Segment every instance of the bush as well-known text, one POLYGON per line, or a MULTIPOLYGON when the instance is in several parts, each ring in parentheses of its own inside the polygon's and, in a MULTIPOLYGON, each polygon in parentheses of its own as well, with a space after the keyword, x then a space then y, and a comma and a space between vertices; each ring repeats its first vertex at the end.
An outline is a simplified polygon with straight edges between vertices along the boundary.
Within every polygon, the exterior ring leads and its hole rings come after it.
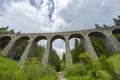
POLYGON ((57 80, 56 72, 55 71, 52 67, 48 65, 49 66, 43 66, 39 61, 38 62, 36 58, 34 58, 30 61, 27 61, 25 64, 23 69, 27 80, 57 80))
POLYGON ((66 76, 82 76, 87 74, 87 72, 85 67, 86 66, 80 63, 77 63, 72 66, 68 68, 67 68, 66 72, 66 76))
POLYGON ((0 66, 1 64, 0 69, 0 80, 57 80, 56 72, 55 71, 52 67, 48 66, 44 66, 36 59, 35 58, 30 61, 26 61, 26 62, 22 69, 17 66, 17 62, 9 59, 3 58, 1 55, 0 57, 0 66))
POLYGON ((102 69, 106 71, 112 76, 113 80, 120 80, 120 75, 115 72, 114 67, 111 61, 110 63, 105 56, 101 56, 99 59, 99 61, 101 64, 102 69))
POLYGON ((24 78, 23 72, 21 71, 24 71, 17 66, 17 62, 10 59, 4 58, 1 54, 0 56, 0 66, 1 64, 0 69, 0 80, 23 80, 24 78))
POLYGON ((84 63, 86 65, 92 62, 91 58, 89 57, 88 53, 85 52, 81 54, 80 53, 79 57, 82 63, 84 63))

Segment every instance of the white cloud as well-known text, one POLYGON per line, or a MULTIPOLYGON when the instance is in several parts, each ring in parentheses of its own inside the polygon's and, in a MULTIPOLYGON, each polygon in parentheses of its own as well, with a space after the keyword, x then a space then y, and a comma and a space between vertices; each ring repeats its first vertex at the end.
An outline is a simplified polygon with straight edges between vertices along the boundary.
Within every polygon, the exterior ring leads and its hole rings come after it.
MULTIPOLYGON (((40 9, 38 9, 34 7, 27 2, 27 4, 25 1, 19 2, 13 2, 9 4, 11 5, 7 5, 7 3, 5 7, 6 9, 6 13, 2 15, 5 17, 1 17, 0 20, 0 25, 3 25, 2 23, 4 23, 4 25, 5 25, 9 25, 11 29, 12 28, 16 30, 14 31, 20 31, 24 33, 31 33, 32 31, 32 33, 36 32, 34 33, 47 32, 60 31, 65 27, 63 26, 67 26, 67 23, 58 15, 59 11, 60 11, 65 8, 66 8, 67 4, 64 0, 64 6, 63 6, 60 4, 59 8, 55 7, 55 11, 53 15, 52 22, 50 19, 49 21, 48 13, 49 15, 48 4, 48 0, 44 0, 44 1, 40 9), (5 20, 6 22, 2 22, 5 20)), ((57 4, 56 2, 55 6, 57 4)))
MULTIPOLYGON (((4 13, 1 11, 0 13, 2 13, 2 16, 0 16, 0 26, 10 26, 10 29, 15 29, 15 31, 20 31, 24 33, 32 33, 49 32, 62 31, 75 30, 90 29, 95 27, 94 24, 96 24, 96 23, 101 25, 104 24, 110 25, 114 25, 112 18, 113 18, 120 14, 120 8, 119 6, 120 0, 82 0, 54 0, 55 8, 54 12, 52 16, 52 20, 49 20, 48 15, 49 12, 48 7, 48 0, 42 0, 44 1, 42 5, 41 4, 40 9, 38 9, 29 4, 29 0, 27 0, 27 2, 24 0, 21 1, 23 2, 13 2, 8 5, 9 4, 6 4, 4 5, 6 9, 4 13)), ((61 47, 58 48, 62 51, 64 49, 61 47)), ((39 5, 38 3, 37 5, 39 5)))
POLYGON ((77 30, 90 29, 95 28, 94 24, 96 24, 96 23, 101 25, 104 24, 110 25, 114 25, 113 20, 112 22, 112 18, 117 16, 120 12, 119 4, 120 2, 119 0, 91 0, 93 1, 89 0, 74 0, 74 1, 72 0, 72 3, 69 5, 68 5, 67 9, 63 10, 60 14, 59 12, 60 15, 65 21, 66 22, 70 25, 69 27, 65 28, 65 32, 67 30, 77 30))

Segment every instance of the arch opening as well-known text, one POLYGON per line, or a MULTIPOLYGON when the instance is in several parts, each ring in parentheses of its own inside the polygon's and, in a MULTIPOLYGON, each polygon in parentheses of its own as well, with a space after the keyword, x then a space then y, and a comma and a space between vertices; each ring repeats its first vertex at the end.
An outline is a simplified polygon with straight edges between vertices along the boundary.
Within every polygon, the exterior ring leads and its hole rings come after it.
POLYGON ((116 39, 120 42, 120 29, 116 29, 112 31, 112 33, 116 39))
POLYGON ((97 55, 99 58, 102 54, 103 55, 107 57, 110 56, 109 51, 107 49, 106 41, 106 37, 103 33, 97 32, 92 32, 88 35, 90 39, 90 40, 97 55))
POLYGON ((79 56, 81 55, 79 54, 85 53, 86 55, 86 52, 84 46, 84 39, 82 35, 78 34, 72 34, 69 38, 70 49, 71 51, 72 59, 73 63, 77 63, 81 61, 79 60, 81 60, 79 56))
POLYGON ((6 47, 4 46, 8 46, 6 45, 10 42, 11 38, 12 37, 6 36, 2 36, 4 37, 0 37, 0 50, 2 50, 6 47))
POLYGON ((61 61, 63 57, 63 53, 64 55, 66 51, 65 48, 65 38, 64 37, 60 35, 57 35, 55 36, 51 39, 51 46, 52 44, 51 48, 52 46, 51 51, 51 59, 50 64, 55 67, 55 70, 59 72, 60 71, 63 69, 62 63, 63 64, 61 61))
POLYGON ((19 60, 22 55, 28 44, 28 40, 31 39, 27 36, 23 36, 21 37, 17 40, 16 41, 12 49, 12 50, 11 54, 12 52, 16 55, 14 56, 13 54, 14 58, 12 59, 17 60, 19 60))
POLYGON ((33 57, 35 57, 41 62, 42 61, 45 50, 47 42, 47 38, 43 36, 38 36, 40 37, 35 38, 34 42, 35 46, 34 48, 33 57))

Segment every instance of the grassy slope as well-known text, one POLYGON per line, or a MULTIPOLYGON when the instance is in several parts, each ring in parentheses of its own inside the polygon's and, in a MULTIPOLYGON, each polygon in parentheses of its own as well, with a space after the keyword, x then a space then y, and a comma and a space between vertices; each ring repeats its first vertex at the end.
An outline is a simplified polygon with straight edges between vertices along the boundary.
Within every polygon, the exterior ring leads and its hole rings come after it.
POLYGON ((31 65, 28 65, 28 67, 24 67, 28 69, 23 69, 25 70, 19 68, 17 65, 17 61, 16 61, 9 59, 5 58, 0 55, 0 80, 50 80, 48 79, 53 80, 57 80, 57 77, 55 71, 52 71, 54 70, 50 67, 43 67, 36 64, 32 65, 34 64, 31 65), (43 76, 41 77, 38 79, 39 76, 43 76))
MULTIPOLYGON (((3 74, 1 75, 1 73, 8 74, 8 72, 12 72, 16 70, 20 69, 16 66, 17 65, 17 61, 15 61, 8 59, 1 56, 0 57, 0 75, 2 76, 3 74)), ((113 64, 115 68, 115 71, 120 74, 120 67, 119 66, 120 66, 120 53, 118 53, 108 58, 109 61, 111 61, 113 64)), ((89 76, 86 76, 86 77, 89 77, 89 76)), ((78 77, 78 78, 80 78, 78 77)), ((77 76, 76 76, 77 77, 77 76)), ((73 77, 74 78, 74 77, 73 77)), ((73 80, 74 80, 74 79, 73 80)))
MULTIPOLYGON (((108 61, 112 62, 114 67, 116 73, 117 72, 119 75, 120 73, 120 52, 118 53, 117 53, 112 56, 108 58, 108 61)), ((88 75, 84 76, 73 76, 75 77, 71 76, 66 76, 68 80, 89 80, 90 78, 90 76, 88 75)), ((112 77, 107 73, 104 71, 100 71, 100 73, 105 77, 101 80, 111 80, 112 77)))
POLYGON ((120 74, 120 52, 118 53, 117 53, 109 58, 108 60, 112 62, 114 66, 116 72, 120 74))
POLYGON ((0 74, 2 72, 7 73, 8 71, 12 71, 16 69, 17 69, 19 68, 15 65, 17 65, 17 61, 14 61, 10 59, 5 58, 1 56, 0 57, 0 74))

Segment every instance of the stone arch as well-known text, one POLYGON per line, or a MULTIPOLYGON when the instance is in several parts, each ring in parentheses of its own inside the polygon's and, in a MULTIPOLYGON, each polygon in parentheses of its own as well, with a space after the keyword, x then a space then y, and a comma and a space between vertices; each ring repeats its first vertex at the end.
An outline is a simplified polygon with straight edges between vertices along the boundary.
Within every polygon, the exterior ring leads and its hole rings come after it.
POLYGON ((13 58, 11 59, 19 60, 23 53, 26 48, 26 47, 28 44, 28 40, 30 40, 30 37, 28 36, 22 36, 18 37, 18 38, 13 45, 9 53, 8 52, 8 57, 13 58))
POLYGON ((120 28, 116 28, 118 29, 114 29, 113 28, 112 33, 120 33, 120 28))
POLYGON ((5 45, 6 47, 9 42, 10 42, 11 38, 10 36, 4 36, 0 37, 0 48, 2 51, 4 47, 5 49, 5 45))
POLYGON ((95 32, 91 32, 91 33, 90 32, 88 36, 90 39, 92 44, 95 50, 95 51, 97 54, 99 58, 101 55, 109 56, 110 54, 109 53, 110 53, 109 47, 108 44, 110 43, 105 34, 101 32, 97 32, 96 30, 95 32), (103 50, 99 49, 100 47, 95 44, 95 43, 94 43, 95 41, 93 41, 94 38, 97 41, 100 42, 101 44, 98 45, 101 45, 103 49, 103 50), (97 47, 94 46, 97 46, 97 47), (98 48, 97 48, 98 47, 98 48))
POLYGON ((76 33, 75 34, 71 34, 69 38, 70 41, 71 38, 75 38, 84 39, 84 37, 80 34, 76 33))
POLYGON ((47 40, 47 37, 43 36, 37 36, 34 40, 34 42, 38 42, 38 41, 43 39, 47 40))
POLYGON ((84 38, 81 34, 75 33, 76 34, 71 34, 69 37, 69 43, 72 38, 77 38, 81 40, 82 42, 83 48, 84 46, 84 42, 83 44, 84 38))
POLYGON ((52 37, 51 42, 52 42, 57 39, 62 39, 64 42, 65 40, 64 36, 60 35, 56 35, 52 37))
POLYGON ((23 36, 19 37, 16 41, 25 40, 30 40, 30 37, 28 36, 23 36))
POLYGON ((73 63, 78 63, 80 61, 79 56, 81 53, 85 52, 85 49, 84 38, 81 34, 75 33, 73 35, 72 33, 69 37, 69 41, 71 54, 74 54, 74 57, 72 57, 73 63))
POLYGON ((104 33, 100 32, 92 32, 88 34, 89 37, 93 35, 93 36, 97 36, 101 38, 105 38, 106 37, 104 33))
POLYGON ((33 43, 33 47, 34 45, 33 50, 33 56, 39 58, 39 59, 41 62, 45 51, 45 50, 47 43, 46 44, 47 40, 47 37, 45 36, 38 36, 34 39, 33 43), (41 44, 39 42, 43 41, 44 39, 45 45, 46 46, 41 46, 41 44), (41 54, 38 53, 41 52, 41 54), (45 41, 46 41, 46 42, 45 43, 45 41), (42 48, 43 49, 41 49, 41 48, 42 48), (42 50, 42 53, 41 51, 42 50), (37 52, 36 53, 36 51, 37 51, 37 52))
MULTIPOLYGON (((65 48, 65 39, 64 36, 61 35, 55 35, 52 37, 52 39, 51 39, 51 50, 50 50, 50 59, 52 59, 50 60, 50 64, 54 65, 55 64, 56 65, 56 61, 55 61, 55 55, 58 56, 60 58, 61 56, 64 56, 62 55, 63 52, 62 52, 62 50, 66 52, 66 48, 65 48), (60 47, 57 50, 56 47, 60 47), (56 43, 60 45, 56 45, 56 43), (58 54, 56 55, 55 52, 58 54), (62 48, 62 50, 60 48, 62 48), (52 51, 52 54, 51 54, 52 51), (56 51, 54 52, 54 51, 56 51), (55 63, 53 64, 53 63, 55 63), (59 55, 58 55, 59 54, 59 55), (51 61, 52 60, 52 61, 51 61)), ((55 66, 56 71, 60 71, 60 65, 61 63, 60 63, 59 59, 57 60, 58 61, 58 65, 57 66, 55 66)))

